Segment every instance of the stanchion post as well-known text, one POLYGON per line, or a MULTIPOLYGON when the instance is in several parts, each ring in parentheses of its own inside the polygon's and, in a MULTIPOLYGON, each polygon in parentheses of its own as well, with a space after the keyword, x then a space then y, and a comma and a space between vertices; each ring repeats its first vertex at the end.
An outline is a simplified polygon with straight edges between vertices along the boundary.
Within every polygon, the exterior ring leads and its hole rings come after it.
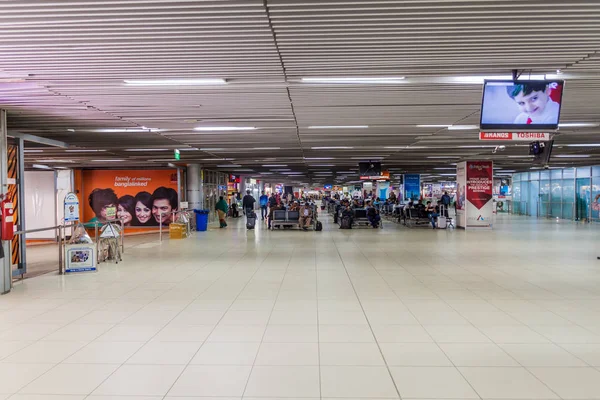
POLYGON ((58 234, 59 232, 58 238, 59 258, 59 274, 63 275, 63 267, 64 263, 63 256, 64 255, 63 248, 63 227, 61 224, 58 228, 58 234))
POLYGON ((159 217, 159 242, 162 242, 162 222, 163 214, 161 211, 159 217))
POLYGON ((124 223, 122 219, 119 219, 119 220, 121 227, 121 232, 120 236, 121 242, 121 253, 124 253, 124 227, 125 229, 124 223))

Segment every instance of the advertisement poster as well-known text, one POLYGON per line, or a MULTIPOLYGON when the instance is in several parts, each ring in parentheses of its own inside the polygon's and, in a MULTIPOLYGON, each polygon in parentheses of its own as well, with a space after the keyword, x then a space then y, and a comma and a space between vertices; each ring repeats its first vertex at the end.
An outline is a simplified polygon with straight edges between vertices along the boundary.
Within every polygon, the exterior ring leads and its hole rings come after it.
POLYGON ((457 226, 459 227, 466 228, 466 213, 465 209, 466 189, 466 162, 461 162, 457 164, 457 177, 456 182, 457 186, 455 206, 456 206, 457 220, 457 226))
POLYGON ((405 199, 417 201, 420 197, 420 174, 404 174, 404 179, 405 199))
POLYGON ((75 193, 70 192, 65 196, 64 203, 64 221, 67 222, 79 221, 79 199, 75 193))
POLYGON ((169 225, 173 220, 174 216, 170 211, 178 211, 179 201, 177 189, 177 170, 84 170, 83 175, 83 217, 85 222, 105 221, 110 218, 111 210, 116 207, 116 217, 123 220, 125 226, 142 227, 157 227, 162 218, 162 225, 169 225))
POLYGON ((466 164, 466 201, 464 205, 466 208, 466 214, 467 218, 466 223, 467 228, 492 228, 493 204, 493 163, 490 161, 468 161, 466 164))
POLYGON ((87 245, 67 245, 65 249, 66 251, 66 267, 65 272, 69 273, 76 272, 81 272, 96 271, 96 258, 95 260, 96 249, 95 245, 91 244, 87 245))

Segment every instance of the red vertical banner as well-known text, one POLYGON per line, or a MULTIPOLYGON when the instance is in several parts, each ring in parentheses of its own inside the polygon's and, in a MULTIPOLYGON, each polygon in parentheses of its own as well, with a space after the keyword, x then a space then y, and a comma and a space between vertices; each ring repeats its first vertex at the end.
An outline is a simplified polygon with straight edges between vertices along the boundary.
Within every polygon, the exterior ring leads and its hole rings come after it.
MULTIPOLYGON (((18 157, 18 146, 13 144, 9 144, 7 150, 7 166, 8 174, 7 172, 8 181, 11 182, 8 186, 7 198, 13 203, 14 214, 13 215, 14 226, 19 226, 19 220, 21 216, 19 214, 19 194, 20 186, 17 185, 19 168, 18 157)), ((21 262, 20 257, 20 237, 16 235, 12 238, 11 249, 11 262, 13 266, 17 265, 21 262)))
POLYGON ((467 216, 466 227, 492 227, 493 203, 493 165, 492 161, 466 161, 466 200, 467 216))

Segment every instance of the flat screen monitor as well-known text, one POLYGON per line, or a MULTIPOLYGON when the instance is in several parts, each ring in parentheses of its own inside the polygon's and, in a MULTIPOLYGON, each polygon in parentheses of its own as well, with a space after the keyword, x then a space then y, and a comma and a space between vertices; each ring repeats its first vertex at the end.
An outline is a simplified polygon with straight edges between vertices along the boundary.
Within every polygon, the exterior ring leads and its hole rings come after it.
POLYGON ((381 163, 379 162, 360 162, 359 165, 359 172, 360 176, 373 176, 371 177, 381 176, 381 163))
POLYGON ((535 81, 520 80, 514 81, 493 81, 487 80, 484 85, 480 124, 480 129, 484 131, 489 130, 504 130, 514 132, 538 131, 543 130, 558 130, 562 100, 564 81, 553 80, 535 81))

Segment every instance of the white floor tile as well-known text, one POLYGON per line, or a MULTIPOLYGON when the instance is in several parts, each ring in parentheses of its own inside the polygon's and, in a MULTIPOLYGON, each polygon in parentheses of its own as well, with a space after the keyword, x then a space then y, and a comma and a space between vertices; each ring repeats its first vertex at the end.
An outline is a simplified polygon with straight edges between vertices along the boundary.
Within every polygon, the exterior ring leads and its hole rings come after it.
POLYGON ((206 342, 199 350, 192 360, 191 364, 212 365, 243 365, 250 366, 254 364, 260 343, 256 342, 206 342))
POLYGON ((168 364, 179 365, 184 365, 188 363, 200 348, 202 342, 167 342, 151 341, 138 350, 132 357, 128 359, 127 364, 170 365, 168 364))
POLYGON ((260 347, 256 361, 256 365, 269 366, 278 366, 276 365, 291 366, 295 365, 302 366, 319 366, 319 346, 315 343, 263 343, 260 347))
POLYGON ((132 325, 118 324, 96 339, 98 341, 130 341, 134 342, 147 341, 154 337, 162 328, 162 325, 132 325))
POLYGON ((576 367, 587 366, 584 362, 556 345, 552 344, 503 344, 499 346, 522 365, 526 367, 576 367))
POLYGON ((62 395, 89 394, 116 370, 120 366, 112 364, 61 364, 56 366, 46 373, 22 389, 20 392, 26 394, 53 394, 62 395))
POLYGON ((264 335, 263 342, 285 343, 283 342, 294 343, 317 343, 319 340, 319 335, 317 325, 268 325, 264 335))
POLYGON ((464 367, 459 369, 468 381, 482 398, 517 399, 553 399, 558 398, 555 393, 524 368, 511 368, 493 367, 489 368, 475 367, 464 367))
POLYGON ((500 344, 505 343, 527 344, 530 343, 549 343, 548 339, 530 328, 525 326, 488 326, 479 328, 483 333, 493 341, 500 344))
POLYGON ((374 342, 375 340, 370 328, 368 325, 319 325, 319 342, 349 343, 374 342))
POLYGON ((367 325, 367 319, 362 311, 319 311, 319 324, 322 325, 367 325))
POLYGON ((10 394, 18 392, 23 387, 37 378, 52 368, 54 366, 50 364, 14 364, 2 363, 0 366, 0 393, 6 394, 10 394))
POLYGON ((124 365, 117 370, 94 391, 93 394, 115 396, 119 395, 124 396, 164 396, 182 372, 184 368, 183 366, 165 365, 124 365))
POLYGON ((261 366, 255 366, 252 371, 244 396, 251 397, 320 397, 319 376, 319 368, 308 366, 279 366, 275 367, 261 366))
POLYGON ((452 367, 391 367, 392 375, 398 389, 402 398, 423 399, 476 399, 478 396, 464 379, 456 368, 452 367))
POLYGON ((366 399, 370 398, 375 399, 398 399, 399 397, 387 368, 383 367, 358 367, 336 366, 323 366, 321 369, 321 385, 323 398, 359 398, 366 399))
POLYGON ((451 326, 429 325, 423 326, 436 342, 441 343, 489 343, 490 339, 479 330, 472 326, 453 325, 451 326))
POLYGON ((411 326, 405 325, 373 325, 372 328, 378 342, 391 343, 428 343, 433 342, 433 340, 428 332, 420 325, 411 326))
POLYGON ((145 344, 144 342, 92 342, 75 353, 66 359, 63 363, 94 364, 122 364, 145 344))
POLYGON ((0 360, 13 354, 26 347, 31 345, 36 342, 30 341, 0 341, 0 360))
POLYGON ((168 342, 168 341, 179 342, 201 342, 207 339, 210 334, 215 328, 213 325, 191 325, 187 326, 183 325, 174 325, 168 324, 155 335, 152 340, 168 342))
POLYGON ((241 397, 248 379, 251 370, 251 366, 203 366, 196 365, 192 366, 188 366, 169 392, 169 396, 191 396, 208 397, 212 396, 241 397))
POLYGON ((600 365, 600 344, 561 344, 561 347, 585 362, 592 366, 599 367, 600 365))
POLYGON ((4 359, 2 362, 15 363, 29 363, 33 364, 38 363, 46 363, 55 364, 62 361, 86 345, 87 342, 74 341, 70 342, 39 341, 19 351, 4 359))
POLYGON ((427 343, 383 343, 380 345, 386 362, 390 366, 452 366, 452 364, 437 344, 427 343))
POLYGON ((472 343, 442 343, 439 345, 456 367, 465 366, 494 367, 508 367, 519 366, 519 364, 496 344, 472 343))
POLYGON ((276 310, 272 312, 269 322, 269 324, 274 325, 317 325, 317 311, 280 311, 276 310))
POLYGON ((334 366, 374 366, 385 365, 380 351, 376 344, 366 343, 320 343, 319 347, 320 351, 320 359, 321 365, 334 366))
POLYGON ((210 342, 260 342, 266 329, 264 325, 218 325, 210 335, 207 341, 210 342))
POLYGON ((529 370, 538 378, 555 392, 563 399, 595 399, 600 398, 600 371, 593 368, 530 368, 529 370))

